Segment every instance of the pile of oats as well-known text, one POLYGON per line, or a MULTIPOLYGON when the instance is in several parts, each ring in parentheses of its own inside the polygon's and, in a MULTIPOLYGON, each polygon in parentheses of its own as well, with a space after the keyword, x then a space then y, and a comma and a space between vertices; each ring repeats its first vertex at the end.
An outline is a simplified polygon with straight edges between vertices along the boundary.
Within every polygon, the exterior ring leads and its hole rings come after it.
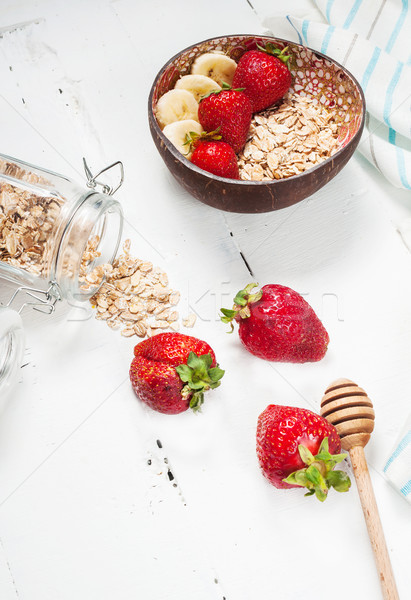
POLYGON ((249 137, 245 146, 239 157, 240 180, 264 181, 285 178, 302 173, 320 163, 334 154, 337 149, 338 127, 334 113, 330 112, 319 103, 314 104, 312 99, 294 94, 288 94, 280 104, 255 115, 252 120, 249 137))
MULTIPOLYGON (((120 329, 123 336, 129 337, 135 335, 141 338, 166 330, 179 331, 179 314, 175 308, 180 299, 180 292, 169 289, 167 274, 149 262, 130 256, 130 239, 123 244, 123 253, 111 264, 93 265, 101 255, 99 249, 100 239, 99 235, 92 235, 88 241, 80 265, 79 277, 80 289, 91 294, 97 289, 90 301, 96 309, 96 318, 105 321, 112 329, 120 329)), ((38 194, 30 184, 48 184, 35 174, 24 170, 13 163, 0 160, 0 261, 47 279, 54 256, 55 238, 64 199, 38 194), (22 184, 11 184, 7 176, 20 180, 22 184)), ((72 257, 69 250, 64 257, 64 273, 74 277, 77 263, 77 253, 72 257)), ((181 321, 184 327, 193 328, 196 318, 193 313, 181 321)))
MULTIPOLYGON (((105 278, 104 283, 90 301, 96 309, 96 319, 103 320, 113 329, 121 329, 121 335, 128 337, 135 335, 141 338, 166 330, 179 331, 179 314, 175 308, 180 299, 180 293, 169 288, 167 274, 159 269, 154 267, 152 263, 130 256, 130 240, 126 240, 123 246, 123 253, 117 257, 112 265, 107 264, 98 266, 85 276, 84 285, 96 286, 105 278)), ((195 319, 190 316, 184 322, 184 327, 193 327, 195 319)), ((91 249, 89 259, 93 259, 93 253, 91 249)))
POLYGON ((45 196, 35 193, 31 187, 24 183, 43 183, 37 175, 21 169, 15 164, 0 160, 0 260, 14 267, 23 269, 28 272, 43 277, 47 277, 54 250, 54 235, 60 214, 62 201, 54 196, 45 196), (6 175, 17 178, 22 181, 21 187, 11 184, 6 175))

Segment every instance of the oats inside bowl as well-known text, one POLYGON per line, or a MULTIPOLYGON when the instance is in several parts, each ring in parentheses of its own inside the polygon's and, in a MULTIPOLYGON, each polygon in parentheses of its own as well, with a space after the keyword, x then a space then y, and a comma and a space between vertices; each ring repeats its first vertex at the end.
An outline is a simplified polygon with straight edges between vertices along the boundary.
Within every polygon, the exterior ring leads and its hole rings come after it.
POLYGON ((281 179, 299 174, 329 158, 338 149, 338 124, 335 119, 333 111, 329 111, 320 103, 313 104, 312 100, 307 97, 289 93, 280 103, 253 116, 249 138, 239 157, 240 179, 250 181, 266 181, 274 179, 281 179))

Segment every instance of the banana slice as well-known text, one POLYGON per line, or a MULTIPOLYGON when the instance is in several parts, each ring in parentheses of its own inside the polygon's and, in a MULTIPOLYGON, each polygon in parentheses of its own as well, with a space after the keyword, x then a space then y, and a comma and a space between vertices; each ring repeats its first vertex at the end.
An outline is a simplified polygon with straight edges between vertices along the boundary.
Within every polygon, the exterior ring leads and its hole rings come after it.
POLYGON ((198 105, 197 101, 192 93, 184 89, 174 89, 167 92, 158 100, 156 110, 156 115, 159 125, 163 128, 173 122, 191 119, 198 121, 198 105))
POLYGON ((205 53, 197 57, 192 66, 191 71, 192 74, 200 74, 208 77, 214 80, 221 86, 224 82, 231 86, 234 74, 238 64, 232 59, 225 55, 216 53, 205 53))
POLYGON ((177 150, 183 154, 186 158, 190 158, 192 153, 188 144, 184 145, 187 139, 187 135, 193 132, 201 134, 203 130, 202 126, 196 121, 192 119, 188 119, 186 120, 176 121, 164 127, 163 132, 166 137, 173 143, 177 150))
POLYGON ((189 75, 186 75, 180 78, 175 85, 175 89, 185 89, 192 93, 198 102, 200 101, 203 96, 205 96, 214 90, 220 90, 221 86, 215 81, 209 77, 203 75, 197 74, 193 74, 189 75))

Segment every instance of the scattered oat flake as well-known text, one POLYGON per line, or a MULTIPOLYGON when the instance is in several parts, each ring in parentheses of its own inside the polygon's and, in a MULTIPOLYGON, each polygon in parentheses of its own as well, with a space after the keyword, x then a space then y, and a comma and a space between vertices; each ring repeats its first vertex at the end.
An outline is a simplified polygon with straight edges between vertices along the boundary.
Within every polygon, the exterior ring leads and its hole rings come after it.
POLYGON ((193 313, 191 313, 185 318, 183 318, 182 323, 184 327, 188 328, 192 328, 194 325, 196 321, 197 316, 193 313))
POLYGON ((137 336, 140 337, 144 338, 146 336, 147 328, 146 324, 141 322, 140 322, 135 325, 134 326, 134 331, 137 336))
POLYGON ((175 291, 171 293, 169 297, 169 302, 171 306, 174 306, 178 304, 180 300, 180 293, 177 291, 175 291))
POLYGON ((135 334, 135 333, 134 329, 126 328, 121 331, 121 335, 123 335, 125 337, 130 337, 135 334))

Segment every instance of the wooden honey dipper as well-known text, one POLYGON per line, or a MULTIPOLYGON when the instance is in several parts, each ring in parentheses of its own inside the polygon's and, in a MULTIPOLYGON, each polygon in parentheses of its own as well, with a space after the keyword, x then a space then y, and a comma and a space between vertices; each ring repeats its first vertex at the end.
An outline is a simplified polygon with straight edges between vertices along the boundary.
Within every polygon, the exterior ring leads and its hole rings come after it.
POLYGON ((363 389, 353 382, 347 379, 338 379, 328 387, 321 401, 321 415, 334 425, 341 439, 342 448, 349 452, 364 515, 378 571, 384 599, 389 600, 399 600, 398 594, 376 502, 364 452, 364 447, 368 442, 374 427, 374 412, 372 403, 363 389))

